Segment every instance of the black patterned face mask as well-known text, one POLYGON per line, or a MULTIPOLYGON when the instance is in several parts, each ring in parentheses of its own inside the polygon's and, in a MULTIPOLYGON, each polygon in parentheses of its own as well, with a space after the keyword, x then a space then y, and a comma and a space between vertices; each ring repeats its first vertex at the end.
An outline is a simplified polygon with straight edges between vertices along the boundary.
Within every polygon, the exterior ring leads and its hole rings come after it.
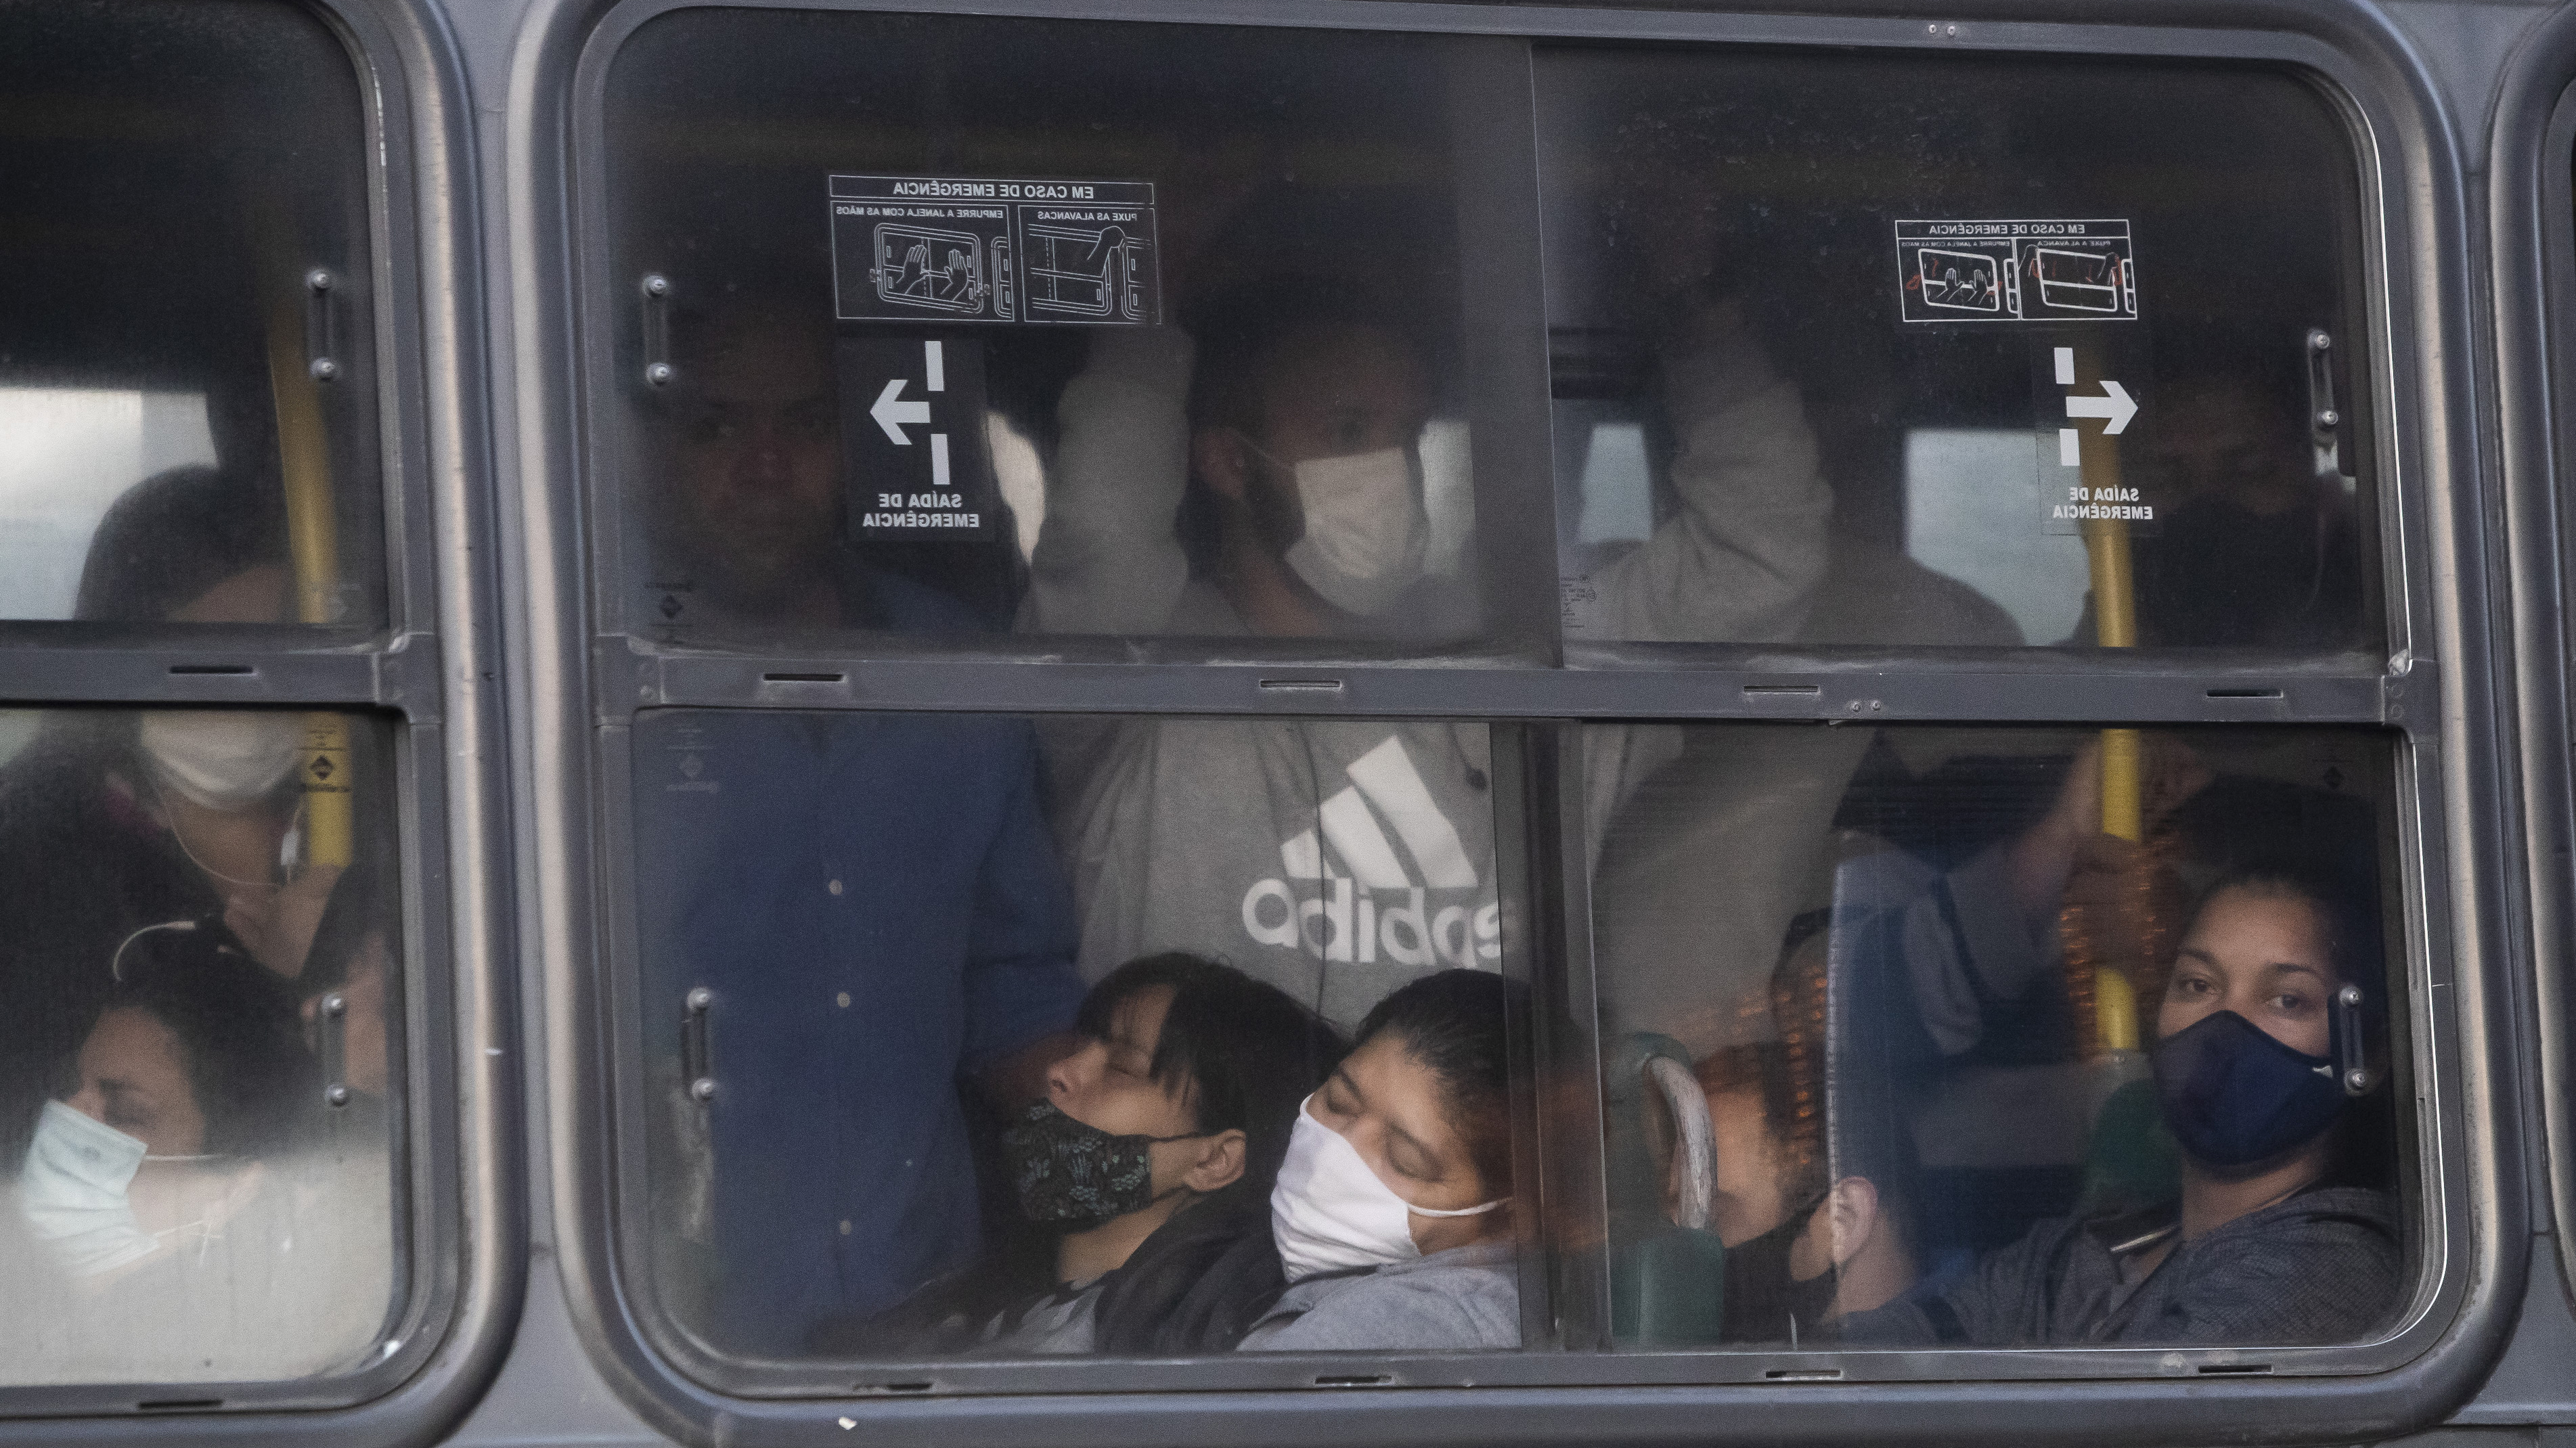
POLYGON ((1095 1224, 1142 1209, 1154 1201, 1150 1147, 1158 1142, 1190 1139, 1189 1135, 1157 1138, 1143 1135, 1113 1135, 1074 1119, 1049 1102, 1034 1104, 1002 1137, 1005 1156, 1024 1214, 1033 1221, 1095 1224))

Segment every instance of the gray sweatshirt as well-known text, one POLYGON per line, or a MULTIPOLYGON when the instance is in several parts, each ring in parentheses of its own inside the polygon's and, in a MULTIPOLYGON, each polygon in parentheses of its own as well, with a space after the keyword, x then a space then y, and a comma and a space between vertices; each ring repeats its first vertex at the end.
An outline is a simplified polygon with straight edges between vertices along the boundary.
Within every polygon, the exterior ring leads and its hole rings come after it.
MULTIPOLYGON (((1054 818, 1083 916, 1079 966, 1091 981, 1139 954, 1179 948, 1215 955, 1279 986, 1347 1029, 1382 995, 1420 974, 1447 967, 1498 968, 1504 929, 1494 885, 1490 750, 1483 728, 1450 724, 1067 718, 1040 726, 1054 818)), ((1825 563, 1824 519, 1831 505, 1793 389, 1774 378, 1732 312, 1718 308, 1668 370, 1675 416, 1693 420, 1672 472, 1687 514, 1594 581, 1612 637, 1766 640, 1794 635, 1825 563)), ((1060 437, 1044 525, 1031 560, 1031 622, 1043 632, 1241 634, 1245 628, 1216 589, 1192 581, 1171 521, 1187 482, 1189 338, 1174 330, 1105 331, 1059 402, 1060 437)), ((1611 815, 1639 782, 1681 753, 1681 732, 1668 725, 1584 730, 1588 846, 1596 851, 1611 815)))
POLYGON ((1317 1275, 1293 1283, 1243 1340, 1240 1351, 1276 1351, 1517 1349, 1521 1343, 1516 1253, 1509 1243, 1486 1243, 1457 1248, 1389 1266, 1317 1275))
POLYGON ((1967 1278, 1934 1295, 1904 1299, 1844 1321, 1845 1343, 2025 1346, 2106 1343, 2277 1346, 2351 1342, 2381 1324, 2397 1304, 2403 1266, 2392 1202, 2386 1193, 2352 1186, 2309 1190, 2179 1244, 2150 1272, 2143 1259, 2178 1229, 2171 1208, 2113 1218, 2044 1220, 2018 1242, 1987 1255, 1967 1278))

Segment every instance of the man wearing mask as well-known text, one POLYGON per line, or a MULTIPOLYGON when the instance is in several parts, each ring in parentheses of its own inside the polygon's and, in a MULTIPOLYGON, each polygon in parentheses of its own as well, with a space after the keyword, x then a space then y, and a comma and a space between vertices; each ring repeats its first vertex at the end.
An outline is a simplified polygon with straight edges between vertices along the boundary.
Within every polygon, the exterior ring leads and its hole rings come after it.
MULTIPOLYGON (((1700 1061, 1694 1071, 1705 1091, 1714 1133, 1716 1180, 1709 1225, 1726 1247, 1723 1339, 1733 1342, 1799 1342, 1841 1316, 1880 1307, 1911 1287, 1918 1275, 1902 1186, 1909 1178, 1900 1132, 1865 1130, 1876 1103, 1842 1094, 1802 1116, 1797 1104, 1802 1094, 1796 1055, 1779 1040, 1726 1048, 1700 1061)), ((1819 1083, 1808 1083, 1803 1093, 1810 1100, 1825 1099, 1819 1083)))
MULTIPOLYGON (((706 1045, 707 1095, 672 1074, 665 1083, 673 1167, 664 1232, 676 1248, 675 1296, 692 1325, 723 1351, 774 1356, 804 1353, 824 1325, 875 1314, 973 1258, 981 1245, 978 1193, 961 1077, 1004 1110, 1036 1097, 1079 1003, 1070 902, 1038 809, 1036 751, 1025 723, 995 717, 804 715, 773 711, 667 711, 640 720, 634 734, 640 944, 655 1021, 697 1010, 706 1045)), ((730 633, 770 638, 795 630, 967 631, 972 617, 938 593, 866 566, 840 545, 842 496, 827 300, 803 308, 742 297, 676 328, 669 467, 659 509, 691 612, 730 633)))
POLYGON ((1042 1285, 1010 1279, 1008 1265, 989 1259, 867 1327, 853 1346, 920 1356, 964 1351, 981 1356, 1099 1352, 1155 1356, 1230 1349, 1285 1283, 1270 1233, 1269 1201, 1299 1105, 1344 1054, 1340 1039, 1278 989, 1213 961, 1177 952, 1127 962, 1089 991, 1077 1022, 1081 1045, 1047 1071, 1047 1098, 1024 1112, 1003 1140, 1019 1209, 1054 1236, 1053 1270, 1042 1285))
MULTIPOLYGON (((1105 330, 1059 402, 1060 441, 1045 526, 1032 557, 1028 626, 1044 632, 1322 638, 1427 646, 1473 631, 1474 580, 1432 574, 1420 449, 1433 400, 1424 346, 1394 312, 1354 305, 1351 285, 1288 281, 1250 289, 1206 310, 1194 339, 1177 331, 1105 330)), ((1501 930, 1493 880, 1491 758, 1484 729, 1440 724, 1168 720, 1046 725, 1055 809, 1083 911, 1082 969, 1091 975, 1147 950, 1194 949, 1232 958, 1345 1026, 1406 980, 1440 968, 1498 968, 1501 930)), ((1719 306, 1667 369, 1690 438, 1672 468, 1686 511, 1598 581, 1631 637, 1767 639, 1794 633, 1823 564, 1822 520, 1829 504, 1792 390, 1758 366, 1695 365, 1693 358, 1745 345, 1719 306)), ((1677 730, 1591 730, 1584 764, 1594 784, 1590 838, 1633 784, 1680 752, 1677 730)))

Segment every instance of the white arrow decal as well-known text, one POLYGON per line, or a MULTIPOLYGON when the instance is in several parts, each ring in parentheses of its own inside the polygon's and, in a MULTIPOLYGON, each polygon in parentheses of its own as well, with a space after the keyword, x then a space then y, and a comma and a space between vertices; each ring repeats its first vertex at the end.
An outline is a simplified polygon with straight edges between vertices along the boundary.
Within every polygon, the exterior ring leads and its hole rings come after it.
POLYGON ((2098 398, 2069 396, 2066 400, 2066 415, 2071 418, 2097 418, 2106 420, 2105 432, 2108 436, 2120 434, 2138 410, 2135 402, 2118 382, 2106 379, 2100 383, 2106 395, 2098 398))
POLYGON ((905 401, 899 400, 907 379, 898 376, 887 382, 879 397, 870 409, 870 414, 895 445, 910 446, 912 440, 902 431, 901 424, 928 424, 931 419, 930 405, 925 401, 905 401))

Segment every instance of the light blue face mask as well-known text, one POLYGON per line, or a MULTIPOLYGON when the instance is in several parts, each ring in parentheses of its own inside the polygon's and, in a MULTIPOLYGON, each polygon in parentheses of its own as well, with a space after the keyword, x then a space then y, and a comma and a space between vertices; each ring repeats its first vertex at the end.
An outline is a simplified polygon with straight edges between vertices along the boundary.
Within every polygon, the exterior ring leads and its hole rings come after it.
POLYGON ((57 1101, 48 1101, 16 1186, 20 1211, 34 1234, 75 1277, 105 1273, 152 1254, 158 1239, 138 1225, 127 1193, 132 1179, 146 1157, 146 1144, 57 1101))

